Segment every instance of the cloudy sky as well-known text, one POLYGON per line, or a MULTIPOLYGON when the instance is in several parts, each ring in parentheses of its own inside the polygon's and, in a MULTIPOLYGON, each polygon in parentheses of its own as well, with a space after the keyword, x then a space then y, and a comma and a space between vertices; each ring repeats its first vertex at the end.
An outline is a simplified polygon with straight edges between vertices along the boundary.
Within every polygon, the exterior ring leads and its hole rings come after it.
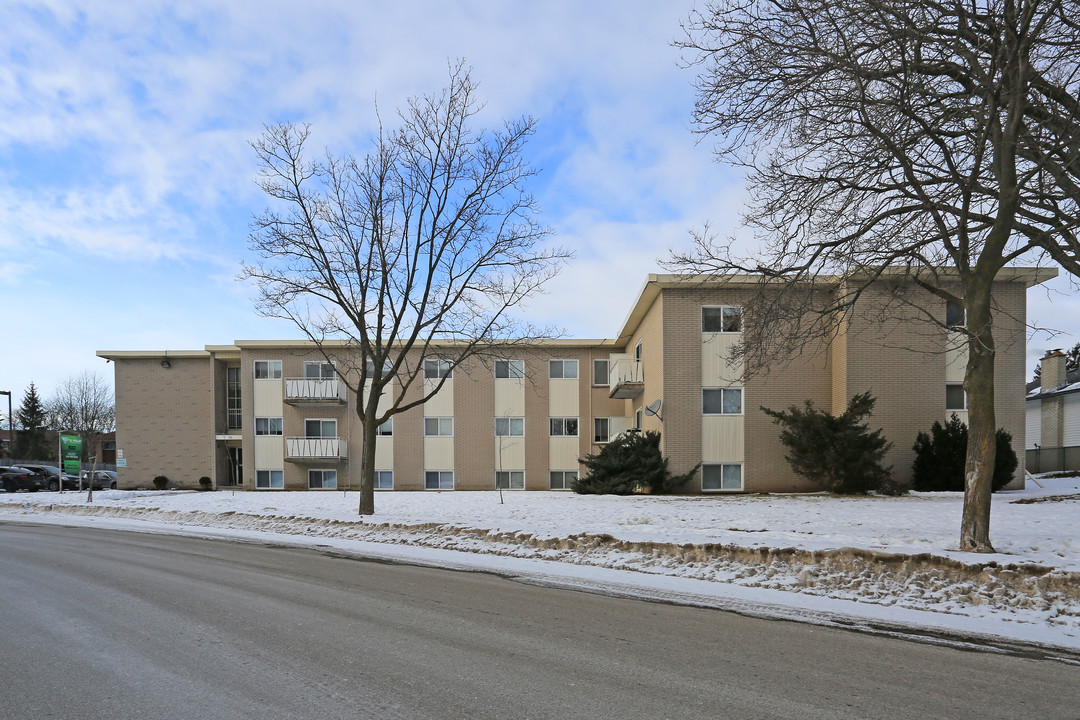
MULTIPOLYGON (((246 339, 296 337, 292 325, 254 314, 251 289, 235 280, 240 261, 250 258, 247 246, 251 218, 267 204, 254 182, 256 162, 249 144, 266 123, 288 120, 312 123, 313 145, 339 152, 363 152, 376 124, 375 99, 385 117, 412 95, 434 91, 446 84, 448 59, 466 58, 485 102, 484 123, 533 114, 541 125, 526 154, 543 172, 533 188, 558 241, 578 256, 528 309, 537 324, 558 323, 573 337, 610 337, 617 331, 646 276, 671 249, 687 247, 689 230, 708 220, 721 235, 736 231, 743 191, 741 175, 717 163, 689 131, 693 74, 679 67, 672 46, 688 3, 641 0, 614 2, 284 2, 256 0, 161 2, 0 2, 0 269, 0 306, 6 330, 0 361, 0 388, 14 391, 16 405, 31 380, 47 397, 63 378, 90 368, 111 379, 111 367, 93 355, 99 349, 188 349, 246 339)), ((1080 306, 1064 281, 1029 292, 1029 320, 1070 332, 1050 342, 1043 333, 1029 340, 1029 355, 1080 341, 1080 306)))

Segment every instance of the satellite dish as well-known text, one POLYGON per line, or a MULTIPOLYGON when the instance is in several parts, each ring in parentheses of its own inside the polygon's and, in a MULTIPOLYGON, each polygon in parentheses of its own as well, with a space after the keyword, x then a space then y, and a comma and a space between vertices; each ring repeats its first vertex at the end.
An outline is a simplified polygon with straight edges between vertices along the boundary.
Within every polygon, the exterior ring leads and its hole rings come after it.
POLYGON ((663 419, 660 413, 663 403, 662 399, 658 399, 644 407, 646 414, 657 417, 663 423, 663 419))

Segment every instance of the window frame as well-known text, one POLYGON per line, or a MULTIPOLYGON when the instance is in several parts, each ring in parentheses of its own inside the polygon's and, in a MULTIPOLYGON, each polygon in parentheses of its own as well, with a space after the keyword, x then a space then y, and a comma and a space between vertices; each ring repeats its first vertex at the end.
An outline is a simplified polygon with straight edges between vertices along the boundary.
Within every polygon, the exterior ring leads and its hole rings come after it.
POLYGON ((579 379, 579 365, 577 359, 549 359, 549 379, 568 379, 575 380, 579 379), (567 367, 573 367, 573 375, 566 375, 566 371, 567 367), (558 364, 560 375, 554 375, 556 364, 558 364))
POLYGON ((236 429, 242 429, 243 425, 242 419, 243 399, 242 382, 241 378, 242 372, 241 365, 226 367, 226 402, 227 428, 231 430, 236 429))
POLYGON ((328 468, 309 468, 307 473, 308 475, 308 490, 337 490, 337 470, 328 468), (312 477, 317 474, 321 477, 319 486, 312 486, 312 477), (331 473, 333 477, 332 484, 326 484, 326 475, 331 473))
POLYGON ((494 418, 495 424, 495 437, 524 437, 524 430, 525 418, 517 416, 511 417, 498 417, 494 418), (506 432, 500 432, 500 423, 505 423, 506 432), (514 432, 516 423, 519 427, 519 432, 514 432))
POLYGON ((254 435, 257 437, 278 437, 283 435, 283 418, 270 416, 262 417, 254 417, 254 435), (264 430, 260 432, 260 421, 264 421, 264 430), (276 432, 274 432, 276 424, 276 432))
POLYGON ((572 490, 571 481, 566 480, 568 475, 573 475, 572 480, 577 480, 579 476, 578 471, 574 470, 549 470, 549 490, 559 491, 572 490), (560 479, 560 486, 556 487, 554 479, 557 474, 560 479))
POLYGON ((722 416, 735 417, 743 415, 745 406, 744 397, 744 388, 741 386, 727 387, 706 387, 702 388, 702 414, 705 416, 722 416), (739 404, 739 408, 738 412, 730 412, 726 411, 726 394, 738 392, 739 404), (720 395, 719 404, 720 408, 720 412, 710 411, 707 409, 706 398, 717 391, 720 395))
POLYGON ((495 470, 495 490, 525 490, 525 474, 524 470, 495 470), (505 475, 507 481, 506 485, 500 485, 501 475, 505 475), (520 484, 514 485, 514 476, 519 476, 519 480, 520 484))
POLYGON ((332 379, 336 377, 336 367, 333 362, 324 360, 305 360, 303 363, 303 379, 308 380, 319 380, 332 379), (319 375, 308 375, 308 371, 309 367, 319 365, 319 375), (329 375, 323 374, 327 367, 331 370, 329 375))
POLYGON ((376 437, 392 437, 393 435, 394 417, 392 416, 383 423, 376 427, 376 437))
POLYGON ((610 442, 610 417, 594 417, 594 423, 593 444, 605 444, 610 442), (603 433, 600 432, 600 424, 603 423, 603 433))
POLYGON ((524 379, 524 360, 518 360, 502 359, 504 360, 496 360, 494 364, 494 377, 497 379, 524 379), (506 374, 500 375, 500 366, 504 366, 506 374))
POLYGON ((278 380, 282 378, 283 374, 281 360, 255 360, 253 363, 253 379, 258 380, 278 380), (259 365, 265 365, 265 376, 259 377, 259 365), (270 369, 276 366, 276 374, 272 373, 270 369))
POLYGON ((394 471, 392 470, 376 470, 374 480, 374 490, 393 490, 393 475, 394 471), (388 475, 389 477, 389 486, 382 484, 383 479, 388 475))
POLYGON ((304 418, 304 438, 330 439, 339 437, 337 432, 338 428, 338 423, 337 419, 331 418, 304 418), (309 435, 308 424, 317 422, 320 423, 320 434, 323 430, 322 423, 333 423, 334 435, 328 435, 323 434, 315 435, 309 435))
POLYGON ((424 470, 424 489, 433 491, 454 490, 454 470, 424 470), (433 474, 436 478, 436 486, 432 487, 429 486, 429 479, 433 474), (444 476, 448 475, 450 480, 450 487, 443 487, 444 476))
POLYGON ((709 493, 728 492, 745 492, 745 476, 743 471, 744 463, 740 462, 728 463, 718 462, 712 463, 703 463, 701 467, 701 491, 709 493), (724 487, 725 480, 724 475, 725 468, 738 468, 739 474, 739 487, 724 487), (706 487, 706 479, 707 471, 713 468, 719 468, 720 475, 719 482, 719 487, 706 487))
POLYGON ((593 386, 604 387, 610 386, 610 359, 593 359, 593 386), (603 379, 602 383, 598 379, 597 365, 603 362, 604 370, 602 377, 603 379))
POLYGON ((423 362, 423 375, 425 380, 441 380, 444 378, 449 380, 453 379, 453 369, 451 361, 435 358, 426 358, 423 362))
POLYGON ((951 301, 946 301, 946 317, 945 319, 946 327, 950 329, 966 329, 966 309, 962 303, 951 301), (950 314, 954 313, 955 309, 959 309, 960 315, 960 321, 955 323, 955 319, 950 319, 950 314))
POLYGON ((424 437, 454 437, 454 416, 426 416, 423 418, 424 432, 424 437), (429 433, 429 429, 428 425, 429 421, 436 421, 436 433, 429 433), (449 433, 443 432, 445 428, 444 420, 449 422, 449 433))
POLYGON ((558 417, 549 417, 549 437, 580 437, 580 426, 579 417, 575 416, 560 416, 558 417), (567 432, 570 421, 573 423, 573 433, 567 432), (556 427, 560 429, 556 433, 556 427))
POLYGON ((968 400, 966 391, 964 388, 962 383, 946 383, 945 400, 946 412, 968 412, 968 400), (954 389, 959 387, 963 401, 962 403, 963 407, 950 407, 950 389, 954 389))
POLYGON ((258 490, 263 490, 284 489, 284 470, 256 469, 255 488, 258 490), (260 474, 266 474, 266 484, 260 484, 260 474), (278 484, 274 484, 275 480, 275 473, 277 478, 278 484))

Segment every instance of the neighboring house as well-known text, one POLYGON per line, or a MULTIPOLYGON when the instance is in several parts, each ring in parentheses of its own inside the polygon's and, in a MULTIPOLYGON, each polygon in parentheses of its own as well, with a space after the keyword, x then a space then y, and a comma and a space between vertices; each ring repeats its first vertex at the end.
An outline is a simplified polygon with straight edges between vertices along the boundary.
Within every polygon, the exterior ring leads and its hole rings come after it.
POLYGON ((1040 379, 1026 384, 1026 466, 1030 472, 1045 472, 1067 470, 1080 472, 1080 370, 1067 370, 1067 357, 1059 350, 1051 350, 1041 361, 1040 379))
MULTIPOLYGON (((943 324, 963 325, 963 311, 929 295, 903 294, 925 298, 904 317, 847 320, 834 335, 774 372, 748 378, 729 362, 731 348, 742 339, 742 307, 759 278, 715 282, 651 274, 616 338, 604 340, 547 340, 528 346, 514 345, 486 360, 474 359, 457 368, 440 393, 425 404, 394 417, 376 440, 377 488, 387 490, 484 490, 502 487, 533 490, 567 489, 580 470, 579 459, 630 428, 662 431, 662 448, 676 474, 702 464, 686 493, 799 492, 819 489, 791 472, 775 426, 759 407, 782 408, 812 400, 817 407, 839 413, 854 394, 869 390, 878 398, 871 427, 881 427, 893 446, 885 460, 900 480, 909 478, 916 435, 954 412, 966 420, 966 400, 962 387, 967 354, 962 334, 917 319, 928 311, 943 324)), ((337 370, 307 341, 239 341, 190 351, 98 351, 114 363, 119 487, 150 487, 154 475, 165 474, 176 487, 197 488, 200 476, 211 476, 215 486, 249 489, 359 488, 362 427, 337 370)), ((995 285, 997 358, 996 419, 1021 443, 1024 435, 1024 400, 1026 289, 1053 276, 1045 270, 1006 268, 995 285)), ((434 359, 424 369, 432 384, 444 370, 434 359)), ((328 344, 330 354, 348 352, 344 345, 328 344)), ((873 302, 875 293, 868 291, 860 302, 873 302)), ((882 287, 878 299, 897 293, 882 287)))

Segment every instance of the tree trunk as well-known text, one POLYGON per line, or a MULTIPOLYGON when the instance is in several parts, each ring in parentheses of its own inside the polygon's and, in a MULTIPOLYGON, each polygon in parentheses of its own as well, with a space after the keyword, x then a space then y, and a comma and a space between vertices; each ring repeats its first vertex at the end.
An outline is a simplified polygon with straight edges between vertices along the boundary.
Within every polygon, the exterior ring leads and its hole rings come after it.
POLYGON ((985 287, 969 288, 966 299, 968 328, 971 334, 968 343, 969 354, 964 386, 968 400, 968 440, 965 469, 965 492, 961 527, 960 550, 975 552, 994 552, 989 536, 992 487, 996 450, 995 380, 995 349, 991 320, 989 282, 985 287))
POLYGON ((363 440, 361 477, 360 500, 358 511, 359 515, 373 515, 375 511, 374 499, 375 446, 377 435, 377 426, 375 422, 379 394, 373 392, 369 393, 367 398, 363 397, 364 392, 362 388, 357 391, 358 413, 362 422, 363 440))

